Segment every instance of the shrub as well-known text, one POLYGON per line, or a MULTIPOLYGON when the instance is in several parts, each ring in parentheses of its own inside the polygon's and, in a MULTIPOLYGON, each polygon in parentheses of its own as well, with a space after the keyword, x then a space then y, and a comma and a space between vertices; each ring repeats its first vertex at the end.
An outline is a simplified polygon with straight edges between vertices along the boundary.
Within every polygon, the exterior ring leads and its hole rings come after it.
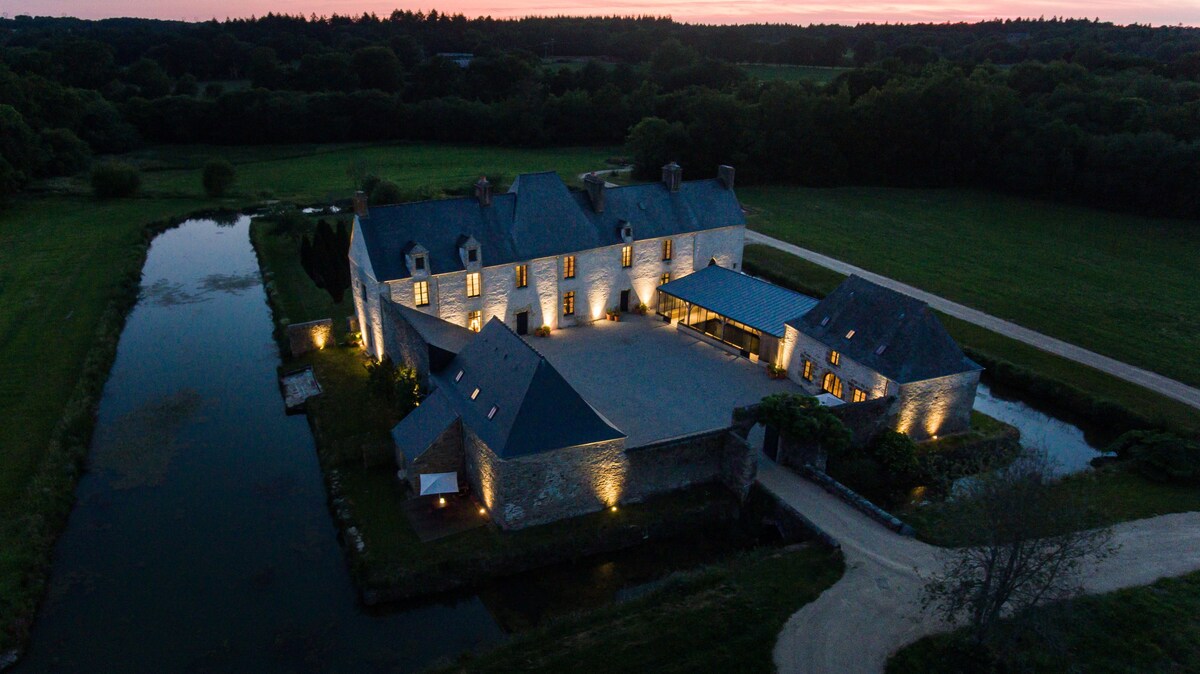
POLYGON ((272 224, 271 231, 274 235, 289 236, 300 236, 308 231, 311 222, 300 211, 290 208, 268 214, 263 219, 272 224))
POLYGON ((1124 434, 1108 448, 1117 453, 1118 458, 1130 462, 1133 468, 1146 477, 1154 481, 1190 485, 1200 485, 1200 443, 1165 432, 1133 431, 1124 434))
POLYGON ((141 179, 139 171, 133 166, 120 162, 107 162, 96 167, 91 173, 91 186, 96 197, 103 199, 117 198, 133 196, 141 186, 141 179))
POLYGON ((369 193, 369 201, 371 205, 379 206, 400 203, 403 199, 403 195, 399 187, 394 183, 381 179, 369 193))
POLYGON ((898 487, 905 488, 918 478, 920 467, 917 456, 917 446, 907 435, 891 430, 885 430, 873 439, 869 447, 869 453, 883 468, 892 483, 898 487))
POLYGON ((236 176, 236 170, 230 162, 222 159, 215 159, 207 162, 203 168, 202 183, 205 193, 211 198, 217 198, 223 196, 235 182, 236 176))
POLYGON ((784 393, 765 396, 758 408, 758 420, 763 424, 774 427, 785 436, 833 456, 846 451, 850 446, 852 435, 839 418, 812 396, 784 393))
POLYGON ((55 128, 43 130, 40 135, 41 142, 45 150, 46 157, 42 165, 41 170, 44 175, 54 176, 73 175, 86 168, 91 158, 91 151, 89 146, 68 129, 55 128))
POLYGON ((388 402, 401 414, 405 414, 417 406, 420 396, 420 388, 416 369, 402 366, 398 368, 386 355, 380 362, 367 364, 368 376, 368 387, 372 395, 388 402))

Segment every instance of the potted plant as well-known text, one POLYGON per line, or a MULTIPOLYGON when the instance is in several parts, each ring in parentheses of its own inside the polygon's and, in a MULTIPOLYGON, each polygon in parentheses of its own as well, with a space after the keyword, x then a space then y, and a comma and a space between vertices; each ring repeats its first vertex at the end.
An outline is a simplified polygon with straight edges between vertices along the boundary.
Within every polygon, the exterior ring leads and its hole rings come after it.
POLYGON ((638 304, 635 310, 637 314, 642 315, 647 315, 649 310, 647 305, 643 302, 638 304))
POLYGON ((769 364, 767 369, 768 377, 771 379, 784 379, 787 375, 786 369, 777 366, 773 364, 769 364))
POLYGON ((611 321, 620 321, 620 312, 619 307, 614 306, 606 311, 607 319, 611 321))
POLYGON ((542 325, 535 330, 535 335, 539 337, 549 337, 551 332, 551 328, 547 325, 542 325))

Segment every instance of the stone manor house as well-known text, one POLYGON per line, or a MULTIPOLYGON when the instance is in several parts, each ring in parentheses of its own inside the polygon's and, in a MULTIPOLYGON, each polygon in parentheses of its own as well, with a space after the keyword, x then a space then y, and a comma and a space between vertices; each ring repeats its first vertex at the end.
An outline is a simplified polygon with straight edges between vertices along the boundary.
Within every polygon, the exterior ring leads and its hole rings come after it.
POLYGON ((716 178, 684 182, 679 165, 663 166, 661 182, 615 187, 588 175, 581 191, 572 190, 553 172, 520 175, 506 193, 495 194, 485 177, 476 182, 474 196, 369 208, 357 194, 350 257, 355 309, 367 352, 415 367, 430 395, 393 430, 398 466, 417 494, 431 476, 455 475, 470 486, 500 527, 519 528, 577 515, 697 483, 717 481, 744 495, 754 475, 754 450, 725 430, 629 447, 625 434, 574 389, 524 336, 536 330, 556 330, 603 319, 606 312, 641 309, 719 348, 781 371, 802 388, 835 405, 876 401, 886 424, 920 440, 967 429, 981 367, 968 360, 924 303, 853 276, 821 301, 744 274, 741 268, 746 219, 734 193, 734 169, 721 165, 716 178))

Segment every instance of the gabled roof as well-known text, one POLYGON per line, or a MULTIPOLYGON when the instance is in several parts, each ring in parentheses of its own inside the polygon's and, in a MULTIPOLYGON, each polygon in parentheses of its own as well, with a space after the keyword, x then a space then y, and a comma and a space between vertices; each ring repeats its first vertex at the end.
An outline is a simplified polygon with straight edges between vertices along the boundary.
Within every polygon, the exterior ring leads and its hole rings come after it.
POLYGON ((418 406, 393 427, 391 433, 396 445, 404 455, 408 465, 424 453, 450 425, 459 418, 459 414, 450 401, 447 395, 438 389, 431 394, 418 406))
POLYGON ((439 391, 443 391, 468 427, 474 432, 503 460, 563 448, 626 437, 578 394, 549 362, 497 318, 493 318, 441 374, 439 391), (487 416, 494 405, 497 409, 492 419, 487 416), (473 401, 470 394, 479 388, 479 395, 473 401), (463 371, 462 379, 455 381, 458 371, 463 371))
POLYGON ((555 172, 518 175, 507 193, 493 196, 491 206, 481 206, 474 197, 461 197, 370 208, 368 217, 355 219, 356 234, 361 234, 376 281, 386 281, 410 277, 403 253, 411 244, 420 244, 429 251, 430 272, 437 274, 463 270, 458 251, 460 237, 472 236, 480 243, 483 266, 492 266, 564 254, 621 243, 618 222, 631 222, 636 239, 654 238, 746 223, 734 193, 716 179, 685 182, 673 193, 660 182, 606 189, 604 213, 594 213, 585 192, 572 192, 555 172))
POLYGON ((770 335, 782 338, 788 321, 803 315, 818 303, 816 299, 751 276, 713 264, 698 271, 660 286, 659 291, 697 305, 770 335))
POLYGON ((451 323, 440 318, 386 299, 380 303, 382 312, 392 314, 388 318, 394 320, 398 317, 408 323, 421 337, 427 345, 452 353, 459 353, 471 340, 475 334, 464 327, 451 323))
POLYGON ((852 275, 803 316, 788 322, 790 326, 849 358, 899 383, 907 383, 983 369, 965 355, 926 303, 852 275))

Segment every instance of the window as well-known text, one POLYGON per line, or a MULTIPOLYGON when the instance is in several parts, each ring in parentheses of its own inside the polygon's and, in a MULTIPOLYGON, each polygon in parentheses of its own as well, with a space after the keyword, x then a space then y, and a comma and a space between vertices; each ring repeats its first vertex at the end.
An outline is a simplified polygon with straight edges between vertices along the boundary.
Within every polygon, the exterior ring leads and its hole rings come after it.
POLYGON ((673 240, 669 239, 665 239, 662 243, 662 259, 665 261, 670 261, 673 257, 673 240))
POLYGON ((852 398, 852 402, 856 403, 865 401, 867 398, 866 392, 856 387, 853 390, 852 398))
POLYGON ((468 329, 474 332, 479 332, 482 324, 481 311, 477 310, 468 312, 468 329))
POLYGON ((572 255, 563 257, 563 270, 564 278, 567 279, 575 278, 575 256, 572 255))
POLYGON ((421 307, 429 305, 428 285, 428 281, 418 281, 413 284, 415 306, 421 307))
POLYGON ((527 265, 517 265, 515 268, 515 279, 517 288, 523 288, 527 286, 527 265))
POLYGON ((832 373, 828 373, 823 377, 822 389, 825 391, 830 393, 839 398, 842 398, 842 380, 832 373))
POLYGON ((494 418, 494 417, 498 411, 498 406, 493 405, 487 414, 487 418, 490 420, 494 418))
POLYGON ((467 273, 466 280, 466 285, 467 297, 478 297, 480 294, 480 273, 478 272, 467 273))
POLYGON ((621 252, 622 268, 628 268, 632 266, 632 246, 623 246, 621 252))
POLYGON ((425 255, 419 255, 414 257, 414 268, 419 271, 423 271, 425 268, 425 255))
POLYGON ((478 248, 471 248, 467 250, 468 256, 468 261, 473 263, 478 261, 478 248))
POLYGON ((855 330, 851 329, 847 333, 845 337, 847 340, 852 339, 855 334, 855 330))
POLYGON ((456 383, 461 381, 464 375, 464 371, 460 369, 455 376, 454 380, 456 383))
POLYGON ((575 312, 575 291, 567 291, 563 297, 563 316, 573 316, 575 312))
POLYGON ((471 400, 475 400, 478 396, 480 393, 480 388, 476 387, 471 394, 470 397, 471 400))
POLYGON ((830 319, 830 316, 826 316, 821 320, 820 324, 821 326, 825 326, 829 323, 830 319))
POLYGON ((808 359, 804 360, 803 374, 803 378, 808 381, 812 381, 813 377, 813 362, 808 359))
POLYGON ((876 356, 877 355, 882 355, 885 351, 887 347, 887 345, 885 344, 881 344, 875 351, 876 356))
POLYGON ((671 274, 669 272, 661 275, 660 280, 660 285, 664 285, 670 282, 671 278, 671 274))
POLYGON ((831 351, 829 355, 829 362, 833 365, 840 365, 840 353, 837 351, 831 351))

